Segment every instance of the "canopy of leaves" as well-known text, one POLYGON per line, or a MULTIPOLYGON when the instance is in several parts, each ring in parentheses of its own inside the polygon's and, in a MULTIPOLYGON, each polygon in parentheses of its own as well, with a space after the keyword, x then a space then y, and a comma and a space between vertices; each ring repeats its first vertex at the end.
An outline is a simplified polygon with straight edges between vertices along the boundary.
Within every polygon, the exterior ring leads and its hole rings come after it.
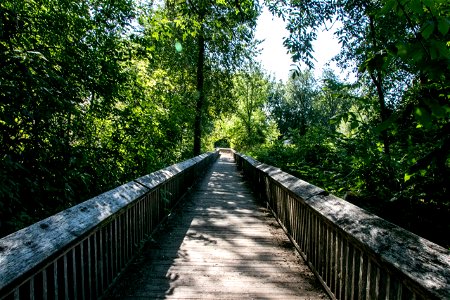
POLYGON ((203 127, 209 130, 214 118, 223 112, 232 109, 233 74, 254 50, 253 29, 260 9, 255 1, 241 1, 234 3, 223 1, 170 1, 154 3, 129 0, 89 0, 80 2, 68 0, 6 0, 0 2, 0 236, 11 232, 122 183, 192 155, 194 118, 196 114, 198 55, 198 37, 203 36, 206 42, 204 69, 206 105, 201 109, 203 127))

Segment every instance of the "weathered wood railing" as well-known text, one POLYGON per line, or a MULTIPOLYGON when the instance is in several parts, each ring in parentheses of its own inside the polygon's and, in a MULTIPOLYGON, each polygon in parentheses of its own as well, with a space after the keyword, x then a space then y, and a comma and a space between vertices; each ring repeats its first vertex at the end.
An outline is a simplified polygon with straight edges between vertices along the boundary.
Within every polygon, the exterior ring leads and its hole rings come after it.
POLYGON ((418 236, 343 200, 327 193, 321 189, 286 173, 277 168, 263 164, 245 155, 235 153, 235 159, 261 200, 267 203, 305 260, 324 286, 332 299, 450 299, 450 251, 418 236))
POLYGON ((98 299, 131 260, 140 248, 140 244, 149 236, 187 190, 219 155, 217 151, 204 154, 142 177, 43 220, 8 236, 0 239, 0 299, 98 299))

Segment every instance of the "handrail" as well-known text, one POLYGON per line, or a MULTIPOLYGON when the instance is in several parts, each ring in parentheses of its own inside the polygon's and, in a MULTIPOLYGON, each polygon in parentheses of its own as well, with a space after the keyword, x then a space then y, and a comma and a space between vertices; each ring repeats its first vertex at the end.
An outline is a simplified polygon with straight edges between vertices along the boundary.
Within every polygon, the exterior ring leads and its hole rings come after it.
POLYGON ((151 234, 184 194, 219 155, 218 151, 206 153, 139 178, 61 212, 5 237, 0 240, 0 299, 96 299, 101 296, 137 253, 141 245, 151 234))
POLYGON ((234 152, 236 162, 250 182, 258 197, 268 205, 298 250, 320 281, 332 299, 450 299, 450 251, 391 223, 325 191, 315 186, 286 173, 277 168, 261 163, 245 155, 234 152))

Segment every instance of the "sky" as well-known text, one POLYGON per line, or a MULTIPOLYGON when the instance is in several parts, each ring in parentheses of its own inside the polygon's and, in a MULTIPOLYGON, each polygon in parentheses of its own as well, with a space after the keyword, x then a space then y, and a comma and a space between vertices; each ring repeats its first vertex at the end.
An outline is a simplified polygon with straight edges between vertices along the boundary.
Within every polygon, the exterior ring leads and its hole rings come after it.
MULTIPOLYGON (((257 39, 261 40, 265 40, 260 46, 262 52, 259 57, 263 67, 278 80, 282 80, 286 82, 288 78, 290 70, 295 68, 290 56, 287 52, 283 45, 283 37, 288 36, 288 32, 285 28, 284 22, 280 18, 274 17, 265 6, 263 12, 259 18, 255 34, 257 39)), ((318 34, 318 39, 313 45, 315 51, 314 56, 316 59, 314 74, 319 78, 325 65, 339 52, 340 48, 338 41, 334 38, 332 32, 325 31, 318 34)), ((330 67, 336 70, 338 70, 333 62, 330 67)))

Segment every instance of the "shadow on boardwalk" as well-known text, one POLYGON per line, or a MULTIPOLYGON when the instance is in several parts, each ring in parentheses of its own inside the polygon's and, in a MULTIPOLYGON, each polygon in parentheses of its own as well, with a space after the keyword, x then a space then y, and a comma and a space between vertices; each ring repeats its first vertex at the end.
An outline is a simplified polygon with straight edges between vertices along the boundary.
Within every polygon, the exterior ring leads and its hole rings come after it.
POLYGON ((185 200, 184 204, 173 214, 163 228, 155 235, 154 240, 146 244, 142 253, 127 270, 105 298, 128 299, 328 299, 320 284, 295 250, 276 221, 267 210, 257 205, 250 191, 237 171, 231 157, 223 155, 213 166, 204 179, 185 200))

